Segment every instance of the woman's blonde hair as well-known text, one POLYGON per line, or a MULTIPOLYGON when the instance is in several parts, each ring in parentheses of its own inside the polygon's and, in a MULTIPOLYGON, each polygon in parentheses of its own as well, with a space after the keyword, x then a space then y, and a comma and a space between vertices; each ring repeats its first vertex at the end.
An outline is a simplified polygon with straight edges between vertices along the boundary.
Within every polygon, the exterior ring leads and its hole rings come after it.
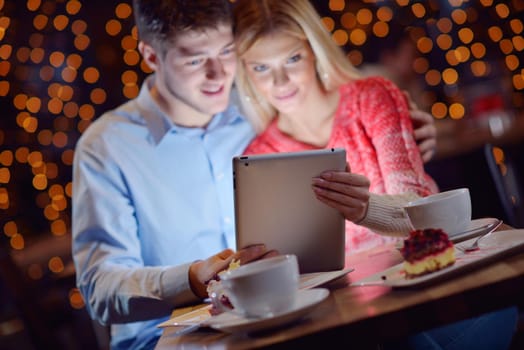
POLYGON ((341 49, 332 39, 330 34, 324 26, 317 12, 308 0, 236 0, 234 7, 234 26, 236 46, 239 59, 236 81, 243 111, 258 132, 262 132, 276 114, 276 110, 257 91, 247 76, 246 69, 241 60, 242 56, 260 39, 272 33, 283 33, 307 40, 316 58, 317 77, 326 91, 337 89, 342 85, 353 79, 359 78, 359 74, 341 49))

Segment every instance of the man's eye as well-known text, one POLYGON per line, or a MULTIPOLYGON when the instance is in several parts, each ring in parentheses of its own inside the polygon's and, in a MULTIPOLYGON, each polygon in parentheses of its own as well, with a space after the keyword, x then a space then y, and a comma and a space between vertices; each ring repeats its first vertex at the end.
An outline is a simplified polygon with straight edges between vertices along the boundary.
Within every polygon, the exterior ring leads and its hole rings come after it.
POLYGON ((224 49, 221 53, 223 55, 228 55, 234 52, 234 48, 232 47, 224 49))
POLYGON ((191 66, 196 66, 202 63, 203 61, 203 59, 195 59, 193 60, 192 60, 186 63, 186 65, 191 66))

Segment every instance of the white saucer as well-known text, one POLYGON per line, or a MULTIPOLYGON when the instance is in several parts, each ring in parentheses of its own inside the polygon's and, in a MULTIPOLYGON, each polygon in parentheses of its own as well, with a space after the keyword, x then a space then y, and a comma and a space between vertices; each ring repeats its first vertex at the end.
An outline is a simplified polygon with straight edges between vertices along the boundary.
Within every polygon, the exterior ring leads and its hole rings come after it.
POLYGON ((265 318, 257 318, 255 319, 242 317, 242 316, 233 312, 226 312, 210 318, 204 322, 204 325, 222 331, 232 333, 252 333, 279 327, 300 319, 308 313, 329 295, 329 290, 322 288, 312 288, 314 289, 302 290, 299 291, 297 300, 293 309, 271 317, 265 318))
POLYGON ((483 234, 494 228, 499 224, 500 220, 495 218, 483 218, 479 219, 475 219, 470 222, 466 230, 462 232, 449 235, 450 240, 455 243, 463 241, 483 234))

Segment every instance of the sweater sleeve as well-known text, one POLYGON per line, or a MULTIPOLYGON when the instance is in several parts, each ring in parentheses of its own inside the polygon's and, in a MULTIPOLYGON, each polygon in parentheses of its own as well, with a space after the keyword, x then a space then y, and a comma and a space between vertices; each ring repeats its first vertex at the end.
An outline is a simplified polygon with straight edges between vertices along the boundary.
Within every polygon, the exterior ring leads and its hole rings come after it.
POLYGON ((404 95, 392 82, 383 78, 376 77, 363 80, 359 103, 362 121, 370 137, 375 150, 380 173, 384 181, 386 194, 398 194, 408 192, 424 196, 438 192, 438 188, 432 178, 425 172, 422 159, 413 135, 412 122, 409 115, 408 105, 404 95))
POLYGON ((405 194, 391 195, 387 195, 371 194, 367 213, 364 219, 358 223, 360 225, 366 227, 377 233, 389 236, 394 236, 401 237, 406 235, 412 228, 410 221, 402 207, 408 202, 420 197, 413 193, 403 193, 405 194))

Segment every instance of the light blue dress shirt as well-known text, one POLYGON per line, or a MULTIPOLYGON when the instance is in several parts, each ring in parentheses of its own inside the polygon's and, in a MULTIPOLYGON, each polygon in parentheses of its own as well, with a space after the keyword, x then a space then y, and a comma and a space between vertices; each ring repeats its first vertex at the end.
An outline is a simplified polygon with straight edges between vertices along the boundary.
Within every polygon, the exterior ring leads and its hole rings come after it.
POLYGON ((204 259, 228 247, 235 248, 232 166, 232 157, 241 154, 254 136, 254 131, 235 106, 231 106, 223 113, 216 115, 205 128, 188 128, 175 125, 154 103, 147 87, 151 77, 146 80, 137 98, 103 115, 91 125, 81 137, 76 147, 73 174, 73 249, 78 285, 85 299, 89 313, 100 322, 112 324, 111 340, 113 349, 139 349, 156 340, 161 331, 154 326, 166 318, 175 306, 197 301, 189 286, 188 275, 189 264, 198 259, 204 259))

